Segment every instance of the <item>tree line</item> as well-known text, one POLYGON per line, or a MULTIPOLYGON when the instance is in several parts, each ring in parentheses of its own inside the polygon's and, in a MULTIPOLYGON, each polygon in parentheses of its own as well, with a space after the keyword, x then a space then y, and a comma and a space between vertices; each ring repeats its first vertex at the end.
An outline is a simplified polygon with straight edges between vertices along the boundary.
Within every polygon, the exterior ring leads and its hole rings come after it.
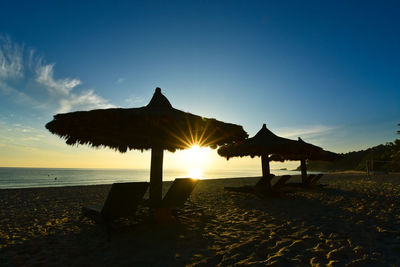
MULTIPOLYGON (((311 171, 340 171, 351 170, 368 171, 366 170, 389 172, 400 172, 400 140, 396 138, 393 142, 389 142, 383 145, 383 144, 365 150, 349 152, 342 154, 344 156, 341 160, 334 162, 310 161, 307 162, 307 168, 311 171)), ((396 132, 400 135, 400 129, 396 132)), ((400 126, 399 122, 398 126, 400 126)))

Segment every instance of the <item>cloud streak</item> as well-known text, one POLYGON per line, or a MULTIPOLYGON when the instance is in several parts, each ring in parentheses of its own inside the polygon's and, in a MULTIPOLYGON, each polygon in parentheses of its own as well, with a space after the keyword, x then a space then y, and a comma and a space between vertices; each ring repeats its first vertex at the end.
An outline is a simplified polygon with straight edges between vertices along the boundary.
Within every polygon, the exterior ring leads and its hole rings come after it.
POLYGON ((313 125, 311 126, 299 128, 283 128, 279 129, 280 136, 293 139, 298 139, 296 138, 300 137, 303 139, 309 139, 314 140, 319 138, 328 134, 334 130, 338 128, 337 127, 324 125, 313 125))
POLYGON ((125 101, 126 105, 129 107, 136 106, 140 104, 143 104, 145 100, 144 99, 143 97, 133 96, 126 98, 125 101))
POLYGON ((0 139, 2 142, 3 146, 15 147, 20 146, 18 147, 25 146, 40 146, 40 142, 44 137, 44 129, 36 129, 32 127, 25 125, 17 124, 19 123, 10 124, 0 120, 0 139))
POLYGON ((120 84, 124 83, 126 79, 121 77, 122 78, 117 79, 116 84, 120 84))
POLYGON ((114 107, 114 106, 110 104, 105 100, 99 96, 95 94, 93 90, 88 90, 90 91, 83 92, 80 94, 69 94, 67 99, 66 97, 60 101, 60 107, 59 112, 67 112, 71 110, 91 109, 100 108, 107 108, 114 107))
POLYGON ((73 89, 77 86, 81 84, 81 81, 77 79, 65 78, 66 79, 55 80, 53 71, 54 67, 54 64, 47 64, 49 65, 38 66, 36 69, 37 76, 35 81, 46 87, 49 92, 56 95, 64 95, 68 96, 73 89))
POLYGON ((9 79, 20 78, 23 76, 23 65, 22 60, 23 62, 22 54, 19 52, 23 50, 22 46, 12 43, 9 37, 4 37, 0 35, 0 80, 5 78, 9 79))
POLYGON ((51 112, 67 112, 80 109, 89 109, 114 107, 107 100, 96 94, 93 89, 89 89, 83 90, 78 88, 82 83, 80 79, 67 77, 63 78, 55 78, 55 63, 46 63, 41 56, 37 55, 33 49, 27 49, 23 46, 13 42, 9 37, 0 36, 0 93, 9 98, 16 104, 24 103, 24 107, 29 106, 34 109, 45 109, 51 112))

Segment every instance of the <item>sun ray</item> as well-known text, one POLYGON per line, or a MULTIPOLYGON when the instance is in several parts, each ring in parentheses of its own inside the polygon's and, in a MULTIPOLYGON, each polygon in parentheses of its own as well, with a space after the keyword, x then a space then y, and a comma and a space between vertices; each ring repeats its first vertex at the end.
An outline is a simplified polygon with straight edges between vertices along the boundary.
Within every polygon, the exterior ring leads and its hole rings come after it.
POLYGON ((216 143, 225 138, 222 136, 218 136, 218 129, 214 128, 210 129, 211 122, 207 120, 204 124, 197 121, 192 123, 190 121, 187 117, 184 125, 176 125, 175 130, 169 129, 165 129, 165 132, 174 138, 176 141, 175 145, 179 146, 183 149, 191 148, 194 144, 202 147, 206 147, 211 146, 216 143))
POLYGON ((203 130, 200 137, 199 143, 203 146, 204 146, 204 142, 203 141, 204 136, 208 128, 209 124, 209 122, 207 122, 207 123, 203 129, 203 130))
POLYGON ((193 134, 191 124, 188 117, 186 119, 186 123, 190 134, 191 140, 192 145, 194 142, 193 134))

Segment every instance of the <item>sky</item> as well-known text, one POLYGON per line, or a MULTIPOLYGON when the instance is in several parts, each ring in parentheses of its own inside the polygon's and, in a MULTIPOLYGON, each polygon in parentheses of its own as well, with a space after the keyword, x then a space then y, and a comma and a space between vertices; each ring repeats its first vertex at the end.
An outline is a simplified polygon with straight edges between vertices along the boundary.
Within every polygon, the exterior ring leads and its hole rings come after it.
MULTIPOLYGON (((138 107, 147 105, 156 87, 161 87, 164 94, 175 108, 203 116, 242 125, 251 138, 266 123, 268 128, 279 136, 295 139, 299 138, 337 153, 355 151, 390 142, 399 137, 396 133, 400 119, 400 3, 396 1, 59 1, 34 1, 2 0, 0 11, 0 167, 127 168, 149 168, 151 153, 134 151, 122 154, 109 149, 95 149, 84 146, 67 146, 63 140, 47 131, 44 126, 56 113, 114 107, 138 107)), ((205 149, 202 168, 231 168, 260 167, 260 160, 247 158, 226 160, 219 157, 215 150, 205 149)), ((169 153, 165 155, 164 168, 178 168, 188 163, 185 152, 169 153)))

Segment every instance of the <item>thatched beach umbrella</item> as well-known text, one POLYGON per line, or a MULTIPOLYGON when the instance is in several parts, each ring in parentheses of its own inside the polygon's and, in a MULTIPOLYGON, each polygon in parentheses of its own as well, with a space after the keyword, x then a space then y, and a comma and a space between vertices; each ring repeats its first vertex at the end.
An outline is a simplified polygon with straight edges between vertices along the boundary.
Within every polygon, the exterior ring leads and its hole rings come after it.
POLYGON ((307 175, 306 160, 323 161, 334 161, 338 160, 342 158, 342 156, 333 152, 327 151, 319 147, 304 141, 299 137, 297 142, 304 148, 295 153, 287 154, 275 154, 270 157, 270 161, 280 161, 282 162, 286 160, 300 161, 300 166, 302 177, 303 182, 307 180, 307 175))
POLYGON ((162 181, 163 151, 167 150, 173 152, 177 149, 185 149, 195 144, 214 148, 231 142, 244 140, 248 135, 241 126, 199 116, 175 109, 161 92, 161 88, 157 88, 149 104, 143 107, 126 109, 120 108, 101 109, 88 111, 79 111, 55 115, 53 120, 46 124, 46 128, 52 133, 64 138, 69 145, 84 144, 95 147, 108 147, 123 152, 134 149, 143 150, 151 149, 150 190, 150 199, 152 204, 157 205, 162 199, 162 181))
POLYGON ((305 154, 306 158, 310 160, 323 161, 335 161, 341 159, 342 157, 341 155, 333 152, 322 149, 322 148, 306 142, 304 141, 299 137, 298 136, 298 141, 299 143, 308 147, 308 153, 305 154))
POLYGON ((269 154, 290 154, 299 153, 300 150, 303 153, 304 146, 300 145, 297 141, 277 136, 268 129, 264 123, 262 129, 253 137, 247 139, 241 143, 229 144, 222 147, 218 149, 218 155, 228 158, 240 156, 238 157, 248 156, 252 157, 259 156, 261 157, 262 165, 262 173, 263 177, 267 177, 270 173, 269 160, 269 154))

